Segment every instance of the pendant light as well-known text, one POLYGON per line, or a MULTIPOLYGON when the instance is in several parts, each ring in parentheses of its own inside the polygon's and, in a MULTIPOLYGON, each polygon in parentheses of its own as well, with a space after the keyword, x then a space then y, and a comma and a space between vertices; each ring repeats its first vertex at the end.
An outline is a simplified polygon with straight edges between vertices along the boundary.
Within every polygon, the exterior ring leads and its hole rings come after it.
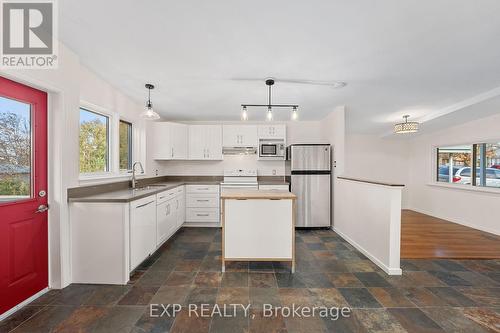
POLYGON ((242 108, 242 112, 241 117, 242 120, 248 120, 247 111, 247 107, 263 107, 267 108, 266 119, 268 121, 273 121, 274 118, 273 111, 278 110, 285 108, 288 109, 292 109, 291 119, 294 120, 298 119, 298 114, 297 110, 299 105, 293 104, 272 104, 272 87, 275 82, 273 78, 269 78, 264 82, 268 87, 268 104, 241 104, 242 108))
POLYGON ((267 121, 272 121, 273 119, 273 115, 271 106, 268 106, 268 109, 266 117, 267 121))
POLYGON ((394 132, 398 134, 414 133, 419 131, 419 123, 417 122, 412 121, 408 121, 409 115, 404 115, 403 118, 404 118, 404 122, 396 124, 394 127, 394 132))
POLYGON ((147 120, 156 120, 160 119, 160 118, 159 114, 154 111, 153 108, 150 97, 151 90, 154 89, 154 85, 150 84, 146 84, 145 86, 148 90, 148 100, 146 104, 145 109, 140 115, 141 118, 147 120))
POLYGON ((296 121, 298 119, 298 115, 297 108, 295 105, 292 110, 291 119, 291 120, 296 121))
POLYGON ((242 108, 241 120, 245 121, 248 120, 247 108, 248 107, 244 106, 242 108))

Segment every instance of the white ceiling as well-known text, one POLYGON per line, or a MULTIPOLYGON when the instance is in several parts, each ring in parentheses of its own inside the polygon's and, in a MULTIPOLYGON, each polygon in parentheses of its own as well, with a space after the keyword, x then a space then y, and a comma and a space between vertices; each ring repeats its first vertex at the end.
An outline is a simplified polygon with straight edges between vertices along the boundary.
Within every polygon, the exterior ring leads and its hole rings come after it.
MULTIPOLYGON (((145 82, 157 84, 152 96, 155 107, 167 120, 239 120, 241 103, 266 103, 267 92, 264 80, 267 76, 314 80, 342 80, 348 83, 347 87, 336 90, 328 87, 281 83, 275 85, 273 103, 299 103, 301 120, 320 120, 339 105, 347 105, 349 129, 355 132, 381 134, 391 130, 393 124, 406 112, 416 118, 427 117, 453 104, 500 86, 500 0, 439 0, 427 1, 405 0, 314 0, 302 1, 280 0, 221 0, 217 1, 197 0, 168 1, 155 0, 65 0, 59 2, 61 12, 60 35, 64 43, 80 55, 82 63, 137 101, 146 102, 145 82), (262 77, 262 82, 234 81, 239 77, 262 77)), ((250 109, 250 120, 264 120, 265 109, 250 109)), ((285 111, 277 111, 276 118, 284 120, 290 115, 285 111)), ((442 117, 431 120, 438 124, 442 117)))

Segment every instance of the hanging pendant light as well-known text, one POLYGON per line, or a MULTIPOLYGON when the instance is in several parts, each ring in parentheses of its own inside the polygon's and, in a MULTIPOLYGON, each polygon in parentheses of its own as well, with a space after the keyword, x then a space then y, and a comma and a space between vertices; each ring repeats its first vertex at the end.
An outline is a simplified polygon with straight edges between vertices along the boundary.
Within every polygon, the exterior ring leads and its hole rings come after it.
POLYGON ((272 121, 273 119, 273 115, 271 106, 268 106, 268 110, 267 113, 266 118, 268 121, 272 121))
POLYGON ((297 108, 295 105, 292 110, 291 119, 291 120, 296 121, 298 119, 298 115, 297 108))
POLYGON ((403 117, 405 121, 401 123, 396 124, 394 127, 394 132, 398 134, 414 133, 419 131, 419 123, 417 122, 412 121, 408 122, 409 115, 404 115, 403 117))
POLYGON ((145 109, 140 115, 141 118, 147 120, 156 120, 160 119, 160 118, 159 114, 154 111, 153 108, 150 97, 151 90, 154 89, 154 85, 150 84, 146 84, 145 86, 148 90, 148 100, 146 104, 145 109))
POLYGON ((248 107, 244 106, 242 108, 241 120, 245 121, 248 120, 247 108, 248 107))

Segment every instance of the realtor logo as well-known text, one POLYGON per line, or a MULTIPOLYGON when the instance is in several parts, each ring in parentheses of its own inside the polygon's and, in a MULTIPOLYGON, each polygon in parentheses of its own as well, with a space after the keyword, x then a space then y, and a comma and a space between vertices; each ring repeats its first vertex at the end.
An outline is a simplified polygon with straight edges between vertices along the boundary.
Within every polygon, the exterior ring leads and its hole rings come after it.
POLYGON ((50 0, 43 0, 34 2, 7 0, 1 2, 2 16, 2 45, 1 62, 0 67, 5 68, 57 68, 57 57, 56 52, 57 46, 56 31, 56 14, 54 1, 50 0))

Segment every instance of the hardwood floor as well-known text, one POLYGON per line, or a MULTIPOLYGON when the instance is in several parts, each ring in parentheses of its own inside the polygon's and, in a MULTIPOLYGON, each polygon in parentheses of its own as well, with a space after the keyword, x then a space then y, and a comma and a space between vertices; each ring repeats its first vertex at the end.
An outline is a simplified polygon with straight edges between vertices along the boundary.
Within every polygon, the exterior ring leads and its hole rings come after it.
POLYGON ((467 259, 500 259, 500 237, 495 235, 423 214, 408 210, 402 210, 401 243, 401 259, 444 258, 467 259))

